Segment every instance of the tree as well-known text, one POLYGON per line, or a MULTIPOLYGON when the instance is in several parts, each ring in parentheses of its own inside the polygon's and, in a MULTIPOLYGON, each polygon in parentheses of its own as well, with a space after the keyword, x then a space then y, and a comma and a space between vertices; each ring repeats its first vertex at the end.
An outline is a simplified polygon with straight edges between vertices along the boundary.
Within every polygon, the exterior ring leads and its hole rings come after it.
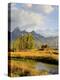
POLYGON ((33 35, 31 33, 27 33, 29 34, 25 34, 24 36, 19 37, 14 41, 13 42, 12 46, 13 44, 13 50, 16 51, 24 50, 29 49, 33 49, 35 45, 33 35))

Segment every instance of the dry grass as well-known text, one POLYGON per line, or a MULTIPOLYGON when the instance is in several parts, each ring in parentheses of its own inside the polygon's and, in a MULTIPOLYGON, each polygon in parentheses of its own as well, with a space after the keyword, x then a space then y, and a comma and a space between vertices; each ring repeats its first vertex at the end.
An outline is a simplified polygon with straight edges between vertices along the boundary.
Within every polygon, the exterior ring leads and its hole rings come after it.
MULTIPOLYGON (((41 58, 48 58, 46 57, 51 58, 51 62, 53 60, 57 60, 58 62, 58 54, 54 54, 53 52, 59 53, 53 50, 46 50, 42 51, 38 50, 40 51, 36 50, 30 50, 32 51, 27 51, 13 52, 9 52, 9 55, 7 56, 12 57, 11 60, 9 60, 8 64, 10 68, 9 76, 13 77, 22 76, 33 76, 42 75, 46 75, 49 73, 47 71, 43 70, 37 70, 33 67, 38 64, 33 63, 35 62, 34 61, 33 59, 32 62, 29 62, 29 60, 25 61, 26 60, 22 61, 23 60, 14 60, 12 59, 13 57, 17 59, 19 56, 19 59, 22 57, 24 59, 26 59, 28 57, 29 58, 30 57, 34 58, 35 56, 37 59, 43 57, 41 58)), ((45 60, 46 59, 44 59, 44 60, 45 60)), ((31 61, 31 60, 30 59, 30 61, 31 61)))
POLYGON ((58 60, 58 54, 54 54, 53 51, 49 50, 45 50, 43 51, 27 51, 15 52, 9 52, 10 55, 8 56, 15 57, 48 57, 52 58, 56 60, 58 60))
POLYGON ((12 60, 11 63, 8 64, 11 69, 11 73, 10 71, 9 76, 13 77, 22 76, 32 76, 43 75, 47 75, 48 73, 48 72, 44 70, 40 71, 33 68, 35 66, 33 65, 32 67, 32 64, 20 61, 16 61, 12 60))

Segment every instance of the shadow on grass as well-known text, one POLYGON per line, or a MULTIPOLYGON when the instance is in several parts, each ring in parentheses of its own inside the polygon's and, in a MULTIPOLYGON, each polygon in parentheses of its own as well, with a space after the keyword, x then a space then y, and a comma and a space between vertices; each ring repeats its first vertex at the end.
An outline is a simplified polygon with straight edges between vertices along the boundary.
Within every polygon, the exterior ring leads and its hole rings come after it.
POLYGON ((42 62, 50 64, 58 65, 58 60, 56 60, 50 57, 34 57, 36 56, 33 57, 29 56, 31 57, 27 56, 25 57, 10 57, 8 58, 9 60, 14 59, 21 60, 19 59, 28 60, 33 60, 38 62, 42 62))

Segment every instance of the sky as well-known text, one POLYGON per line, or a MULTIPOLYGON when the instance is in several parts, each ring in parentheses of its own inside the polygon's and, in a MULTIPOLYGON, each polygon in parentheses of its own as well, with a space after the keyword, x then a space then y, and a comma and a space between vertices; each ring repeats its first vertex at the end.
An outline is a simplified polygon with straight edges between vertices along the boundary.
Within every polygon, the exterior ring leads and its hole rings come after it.
POLYGON ((17 26, 22 32, 24 30, 28 32, 34 31, 39 34, 46 37, 57 36, 58 36, 58 6, 54 5, 44 5, 36 4, 32 4, 26 3, 28 4, 24 3, 26 4, 20 3, 11 3, 11 31, 13 31, 17 26))

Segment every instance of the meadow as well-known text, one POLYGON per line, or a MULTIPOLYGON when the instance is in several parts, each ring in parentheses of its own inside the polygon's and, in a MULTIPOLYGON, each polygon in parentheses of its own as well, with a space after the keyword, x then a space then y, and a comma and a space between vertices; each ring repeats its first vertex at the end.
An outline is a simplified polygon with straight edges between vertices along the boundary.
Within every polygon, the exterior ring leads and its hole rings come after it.
POLYGON ((51 64, 58 65, 58 51, 57 50, 49 49, 48 50, 46 49, 44 50, 32 50, 28 51, 30 50, 24 51, 23 50, 19 52, 9 52, 8 57, 9 55, 8 59, 10 60, 8 61, 9 71, 8 70, 9 74, 8 75, 12 77, 21 76, 34 76, 41 75, 45 75, 49 74, 47 70, 43 69, 44 70, 39 70, 34 67, 36 66, 38 62, 41 62, 51 64))

